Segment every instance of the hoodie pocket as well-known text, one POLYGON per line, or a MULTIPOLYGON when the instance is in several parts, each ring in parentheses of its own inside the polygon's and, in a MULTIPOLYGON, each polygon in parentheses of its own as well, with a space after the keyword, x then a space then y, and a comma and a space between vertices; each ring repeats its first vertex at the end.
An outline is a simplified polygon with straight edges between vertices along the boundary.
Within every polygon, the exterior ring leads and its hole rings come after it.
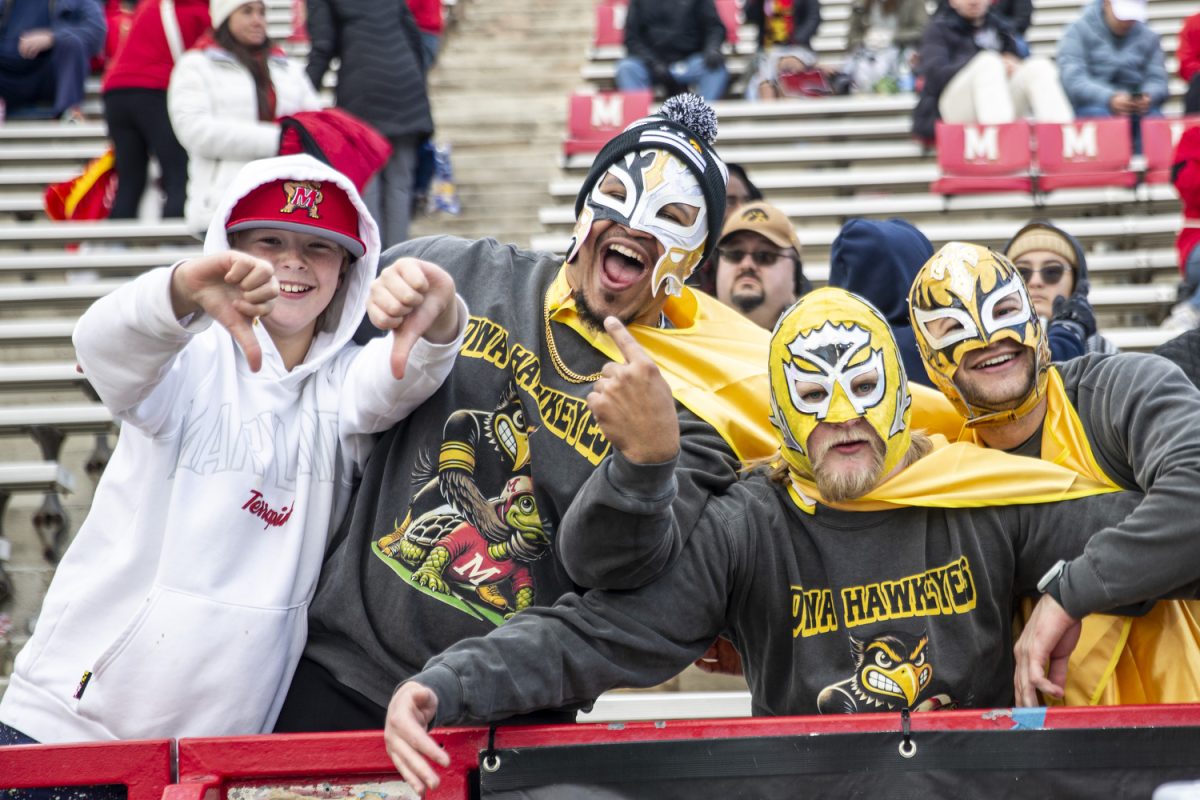
POLYGON ((90 668, 91 675, 77 703, 78 714, 103 725, 115 736, 122 739, 211 735, 252 734, 268 731, 273 722, 306 636, 305 604, 289 608, 259 608, 229 604, 161 587, 154 590, 123 631, 90 668))

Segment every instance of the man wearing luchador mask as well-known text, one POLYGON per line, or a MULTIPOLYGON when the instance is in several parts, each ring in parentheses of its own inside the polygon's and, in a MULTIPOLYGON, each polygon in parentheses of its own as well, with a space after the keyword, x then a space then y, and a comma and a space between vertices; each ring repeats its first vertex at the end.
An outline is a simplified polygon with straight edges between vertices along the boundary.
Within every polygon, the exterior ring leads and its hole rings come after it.
POLYGON ((694 95, 669 100, 659 113, 636 122, 604 146, 579 192, 574 240, 562 255, 529 252, 490 240, 467 241, 446 236, 407 241, 383 255, 383 264, 404 255, 436 263, 451 273, 473 312, 455 366, 439 391, 399 426, 374 443, 357 493, 332 541, 309 614, 309 639, 276 730, 379 729, 395 684, 419 670, 428 659, 460 639, 485 633, 528 605, 547 605, 581 585, 635 585, 654 579, 678 553, 679 544, 615 528, 576 546, 575 568, 565 572, 556 540, 559 522, 580 487, 613 448, 600 425, 606 387, 634 386, 641 395, 664 392, 666 414, 631 413, 626 455, 637 464, 668 460, 682 442, 678 487, 680 526, 689 532, 709 496, 735 481, 737 462, 771 452, 765 369, 768 334, 720 303, 684 287, 688 274, 715 247, 723 215, 727 171, 713 147, 716 115, 694 95), (611 316, 621 320, 649 354, 649 367, 626 364, 602 322, 611 316), (520 486, 521 506, 502 513, 513 486, 520 486))
MULTIPOLYGON (((419 789, 437 784, 434 764, 449 763, 425 728, 590 699, 617 685, 650 686, 673 675, 723 632, 741 653, 756 715, 1007 706, 1014 700, 1011 610, 1014 597, 1035 592, 1037 579, 1057 560, 1070 559, 1071 577, 1061 588, 1068 607, 1093 611, 1174 591, 1195 592, 1200 571, 1200 540, 1177 542, 1154 558, 1175 565, 1186 559, 1190 576, 1168 578, 1156 568, 1109 580, 1110 569, 1128 555, 1130 543, 1110 528, 1135 506, 1141 495, 1116 491, 1055 465, 929 437, 911 429, 910 389, 889 327, 876 308, 840 289, 825 288, 806 295, 781 319, 772 336, 768 363, 777 455, 710 500, 672 568, 639 590, 568 595, 550 608, 530 608, 485 637, 464 641, 434 659, 393 695, 384 740, 403 777, 419 789), (1026 503, 1016 504, 982 479, 996 477, 1002 490, 1023 479, 1026 503)), ((676 462, 634 464, 620 444, 586 483, 560 526, 560 543, 626 527, 653 538, 679 524, 673 506, 676 462)), ((610 322, 610 330, 633 366, 649 363, 636 341, 610 322)), ((626 418, 616 414, 601 421, 613 444, 625 441, 626 418)), ((666 402, 648 393, 640 399, 645 414, 666 402)), ((605 392, 613 400, 623 392, 615 385, 605 392)))
MULTIPOLYGON (((919 271, 909 295, 913 326, 929 375, 964 418, 960 440, 1062 465, 1110 486, 1146 493, 1137 509, 1111 531, 1149 552, 1196 534, 1191 510, 1200 507, 1200 393, 1176 366, 1156 356, 1141 354, 1092 354, 1051 365, 1046 336, 1025 285, 1013 264, 999 253, 977 245, 957 242, 945 245, 919 271)), ((1039 682, 1049 701, 1061 697, 1068 705, 1196 702, 1200 697, 1200 606, 1190 601, 1159 602, 1144 617, 1097 616, 1086 619, 1066 673, 1065 694, 1039 682)), ((1042 599, 1019 646, 1035 648, 1038 659, 1082 610, 1065 606, 1053 592, 1075 574, 1047 575, 1051 598, 1042 599)), ((1120 567, 1130 573, 1150 568, 1145 554, 1120 567)), ((1174 564, 1176 575, 1187 568, 1174 564)))

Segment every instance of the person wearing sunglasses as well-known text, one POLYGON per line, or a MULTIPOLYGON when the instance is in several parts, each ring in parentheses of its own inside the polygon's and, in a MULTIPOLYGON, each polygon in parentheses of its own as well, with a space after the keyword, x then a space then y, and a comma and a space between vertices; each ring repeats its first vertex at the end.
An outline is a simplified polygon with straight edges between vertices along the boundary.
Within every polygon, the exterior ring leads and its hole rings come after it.
POLYGON ((741 313, 760 327, 771 330, 783 312, 812 287, 803 273, 799 241, 793 225, 779 208, 762 201, 745 204, 731 217, 727 219, 717 249, 715 291, 718 300, 741 313))
POLYGON ((1082 341, 1084 352, 1118 353, 1118 348, 1097 332, 1094 313, 1088 298, 1089 284, 1086 257, 1079 242, 1064 230, 1046 221, 1031 221, 1020 229, 1005 246, 1004 253, 1013 262, 1024 281, 1035 310, 1047 329, 1053 361, 1062 361, 1081 354, 1075 337, 1082 341))

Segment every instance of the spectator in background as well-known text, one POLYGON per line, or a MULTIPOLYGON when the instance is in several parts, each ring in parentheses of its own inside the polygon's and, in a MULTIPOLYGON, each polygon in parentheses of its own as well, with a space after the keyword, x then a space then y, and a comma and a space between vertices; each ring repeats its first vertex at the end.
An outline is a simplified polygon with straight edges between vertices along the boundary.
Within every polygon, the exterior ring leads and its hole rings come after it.
POLYGON ((1032 0, 998 0, 992 4, 992 11, 1008 21, 1018 36, 1023 39, 1031 23, 1033 8, 1032 0))
POLYGON ((908 292, 914 278, 921 267, 934 253, 932 244, 915 226, 902 219, 880 221, 857 218, 846 221, 832 244, 829 285, 847 290, 871 302, 885 318, 891 329, 909 380, 933 388, 924 366, 911 324, 908 306, 908 292))
MULTIPOLYGON (((1034 221, 1022 227, 1005 246, 1004 253, 1013 263, 1024 281, 1035 310, 1050 335, 1062 324, 1077 326, 1074 332, 1083 341, 1085 352, 1116 353, 1118 348, 1098 333, 1093 310, 1088 299, 1089 283, 1086 256, 1078 241, 1064 230, 1048 222, 1034 221)), ((1055 351, 1061 343, 1054 334, 1050 336, 1052 360, 1061 361, 1075 356, 1073 348, 1068 352, 1055 351)))
POLYGON ((717 249, 715 280, 715 296, 724 304, 738 311, 760 327, 771 331, 781 315, 800 297, 812 288, 803 271, 800 242, 793 225, 781 210, 763 201, 756 201, 744 205, 726 220, 717 249))
POLYGON ((923 35, 919 57, 924 83, 914 114, 913 131, 918 137, 932 141, 938 117, 949 123, 1004 124, 1031 113, 1038 122, 1066 122, 1073 119, 1073 113, 1059 83, 1057 69, 1050 60, 1040 57, 1022 58, 1014 30, 1009 22, 990 10, 988 0, 949 0, 949 5, 934 14, 923 35))
POLYGON ((1200 76, 1200 12, 1187 18, 1179 34, 1177 47, 1178 75, 1189 84, 1184 101, 1184 113, 1191 114, 1200 112, 1200 76))
POLYGON ((162 0, 146 0, 135 10, 129 35, 112 60, 102 82, 102 94, 106 126, 114 148, 115 168, 119 178, 110 216, 115 219, 135 219, 146 185, 149 159, 152 154, 160 166, 165 199, 162 209, 163 218, 183 217, 188 177, 188 156, 172 129, 167 106, 167 88, 175 61, 211 26, 208 0, 175 0, 172 12, 163 9, 162 0), (163 21, 172 28, 169 34, 163 21))
POLYGON ((721 49, 726 37, 726 30, 712 0, 630 0, 625 24, 624 43, 627 55, 617 63, 615 79, 617 88, 624 91, 658 88, 670 97, 692 86, 696 94, 710 102, 723 97, 729 79, 721 49))
POLYGON ((857 0, 852 4, 846 47, 849 56, 842 70, 850 77, 856 90, 860 92, 891 93, 912 90, 912 68, 924 29, 928 21, 928 13, 923 0, 857 0))
POLYGON ((1160 108, 1168 96, 1167 74, 1159 37, 1144 24, 1147 16, 1147 0, 1096 0, 1063 34, 1059 44, 1057 56, 1063 86, 1078 117, 1124 116, 1130 118, 1135 152, 1140 152, 1140 118, 1147 116, 1161 116, 1160 108))
POLYGON ((0 98, 4 101, 8 117, 33 116, 51 116, 74 122, 83 119, 81 107, 91 58, 100 52, 105 40, 106 26, 103 10, 97 0, 9 0, 0 7, 0 98))
POLYGON ((811 41, 821 24, 820 0, 746 0, 743 11, 746 22, 756 27, 758 32, 758 48, 761 50, 775 46, 797 46, 812 50, 811 41))
POLYGON ((364 190, 364 199, 379 223, 385 248, 408 239, 412 210, 412 197, 419 145, 433 133, 434 127, 426 87, 425 61, 420 31, 404 0, 308 0, 311 47, 306 71, 314 86, 320 86, 333 58, 341 58, 335 95, 336 105, 368 122, 388 138, 393 150, 390 160, 364 190))
POLYGON ((213 33, 202 36, 177 62, 170 78, 167 100, 171 123, 189 158, 187 195, 185 213, 189 226, 198 233, 206 229, 218 201, 245 162, 278 154, 280 135, 277 117, 321 107, 319 99, 300 66, 289 60, 282 50, 274 47, 267 34, 264 3, 259 0, 209 0, 213 33))
POLYGON ((751 180, 742 165, 730 162, 726 165, 729 173, 727 185, 725 214, 724 218, 726 223, 734 212, 747 203, 763 199, 763 194, 751 180))
POLYGON ((744 7, 745 20, 756 27, 758 48, 745 95, 748 100, 769 100, 792 96, 804 96, 832 92, 825 70, 820 69, 811 41, 821 22, 819 0, 772 0, 750 0, 744 7))
POLYGON ((1184 131, 1176 147, 1174 168, 1172 172, 1173 184, 1181 200, 1183 213, 1182 225, 1177 235, 1176 245, 1182 280, 1178 294, 1179 300, 1161 327, 1180 332, 1200 327, 1200 246, 1200 186, 1200 129, 1192 128, 1184 131))
POLYGON ((422 43, 423 63, 427 73, 433 66, 440 51, 440 47, 444 26, 442 0, 406 0, 419 30, 422 43))

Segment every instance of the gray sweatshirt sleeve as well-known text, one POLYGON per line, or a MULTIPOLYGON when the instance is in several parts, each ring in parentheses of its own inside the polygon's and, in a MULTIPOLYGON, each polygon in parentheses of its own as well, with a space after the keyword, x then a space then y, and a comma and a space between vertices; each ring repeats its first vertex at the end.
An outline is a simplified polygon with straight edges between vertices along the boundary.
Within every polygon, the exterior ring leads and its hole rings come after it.
POLYGON ((432 688, 439 698, 436 725, 495 720, 543 709, 586 704, 608 689, 620 686, 649 687, 672 677, 702 654, 726 623, 726 602, 734 584, 734 565, 746 559, 734 554, 729 522, 719 515, 706 515, 671 570, 652 583, 633 591, 592 590, 582 595, 566 595, 553 606, 528 608, 485 637, 463 640, 434 658, 412 680, 432 688))
POLYGON ((571 579, 580 586, 610 589, 631 589, 651 582, 673 564, 693 530, 709 496, 723 492, 737 480, 737 461, 730 447, 715 429, 679 405, 681 452, 675 461, 657 465, 634 466, 615 450, 586 481, 563 518, 557 537, 558 555, 571 579))
POLYGON ((1200 413, 1200 392, 1175 365, 1154 355, 1124 354, 1113 356, 1090 356, 1060 366, 1066 384, 1078 388, 1075 404, 1098 461, 1112 479, 1127 488, 1140 488, 1146 496, 1127 516, 1099 530, 1088 541, 1084 554, 1071 563, 1061 583, 1068 612, 1097 611, 1160 597, 1192 597, 1200 580, 1200 413))

